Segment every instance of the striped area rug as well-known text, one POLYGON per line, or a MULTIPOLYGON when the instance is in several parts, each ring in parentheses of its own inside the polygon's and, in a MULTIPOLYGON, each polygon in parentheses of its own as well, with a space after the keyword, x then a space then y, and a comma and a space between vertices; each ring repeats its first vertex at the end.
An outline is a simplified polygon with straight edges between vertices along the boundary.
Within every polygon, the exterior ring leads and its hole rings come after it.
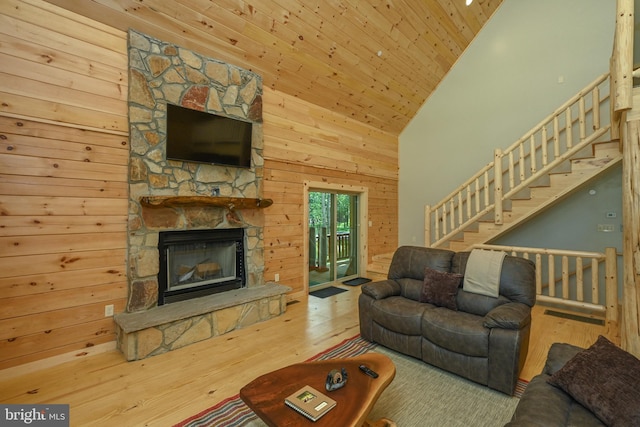
MULTIPOLYGON (((174 427, 234 427, 241 426, 248 422, 257 418, 255 414, 246 405, 240 398, 238 394, 226 399, 211 407, 175 425, 174 427)), ((376 347, 378 345, 363 339, 358 335, 352 338, 347 339, 333 347, 318 354, 307 360, 310 361, 352 357, 363 354, 376 347)))
MULTIPOLYGON (((175 425, 174 427, 234 427, 243 426, 257 420, 257 416, 242 401, 238 394, 226 399, 211 407, 175 425)), ((367 352, 376 349, 378 345, 365 340, 358 335, 354 337, 345 340, 339 344, 314 356, 306 361, 323 360, 337 358, 343 358, 356 356, 367 352)), ((520 397, 527 385, 527 381, 519 380, 516 388, 515 397, 520 397)), ((502 394, 494 391, 498 395, 502 394)), ((263 425, 259 421, 258 425, 263 425)))

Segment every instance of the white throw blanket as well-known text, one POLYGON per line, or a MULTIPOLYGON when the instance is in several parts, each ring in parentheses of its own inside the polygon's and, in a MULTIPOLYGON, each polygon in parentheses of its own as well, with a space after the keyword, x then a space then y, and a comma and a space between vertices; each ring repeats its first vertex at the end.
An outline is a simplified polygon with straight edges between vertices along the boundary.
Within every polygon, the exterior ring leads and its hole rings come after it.
POLYGON ((464 276, 463 289, 468 292, 484 295, 496 298, 499 296, 499 287, 502 263, 506 253, 502 251, 494 251, 478 249, 472 250, 467 262, 464 276))

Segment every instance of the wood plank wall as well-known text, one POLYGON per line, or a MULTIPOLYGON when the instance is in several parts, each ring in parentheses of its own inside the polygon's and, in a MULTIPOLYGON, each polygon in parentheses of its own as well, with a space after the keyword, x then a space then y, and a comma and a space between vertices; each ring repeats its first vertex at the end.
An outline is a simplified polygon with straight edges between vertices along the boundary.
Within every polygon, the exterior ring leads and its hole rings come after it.
POLYGON ((265 210, 265 280, 273 280, 276 273, 280 274, 280 281, 293 288, 292 294, 299 294, 305 290, 303 280, 305 266, 303 241, 308 229, 303 223, 304 181, 309 181, 369 188, 368 217, 372 224, 368 231, 368 257, 370 262, 373 255, 393 252, 398 245, 398 164, 397 137, 323 109, 291 96, 265 89, 263 110, 265 147, 264 151, 265 167, 264 197, 274 199, 274 205, 265 210))
MULTIPOLYGON (((59 355, 82 354, 91 346, 114 343, 113 319, 104 315, 104 305, 114 304, 116 313, 124 310, 127 294, 126 269, 127 176, 128 154, 126 33, 69 12, 40 0, 7 0, 0 3, 0 225, 0 370, 59 355)), ((264 98, 265 172, 264 196, 274 199, 274 205, 265 211, 265 277, 271 281, 275 273, 296 291, 303 290, 303 235, 307 228, 302 224, 303 180, 312 180, 369 187, 369 217, 374 226, 369 229, 369 256, 393 251, 397 245, 397 137, 274 91, 266 90, 264 98)))
POLYGON ((127 292, 126 271, 127 175, 128 156, 126 53, 126 35, 39 1, 28 2, 7 0, 0 3, 0 266, 0 369, 75 351, 80 353, 90 347, 115 341, 113 318, 105 317, 104 306, 113 303, 116 312, 124 309, 127 292))

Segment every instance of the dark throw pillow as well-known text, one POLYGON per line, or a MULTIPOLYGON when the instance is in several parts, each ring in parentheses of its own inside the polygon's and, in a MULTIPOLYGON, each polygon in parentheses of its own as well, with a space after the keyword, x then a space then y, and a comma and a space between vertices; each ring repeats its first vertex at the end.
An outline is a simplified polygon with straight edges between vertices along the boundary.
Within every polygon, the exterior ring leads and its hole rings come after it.
POLYGON ((456 296, 463 276, 459 274, 440 271, 426 267, 425 270, 424 281, 419 300, 421 302, 425 302, 457 311, 456 296))
POLYGON ((640 425, 640 366, 640 360, 612 343, 601 335, 592 346, 571 358, 565 365, 548 379, 549 383, 562 389, 574 399, 595 414, 601 421, 610 426, 625 426, 640 425))

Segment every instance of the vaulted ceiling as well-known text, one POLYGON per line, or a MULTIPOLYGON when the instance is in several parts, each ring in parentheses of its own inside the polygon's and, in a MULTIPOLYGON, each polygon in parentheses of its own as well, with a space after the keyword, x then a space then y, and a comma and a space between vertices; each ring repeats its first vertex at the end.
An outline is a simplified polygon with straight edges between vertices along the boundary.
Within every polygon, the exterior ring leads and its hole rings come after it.
POLYGON ((369 124, 394 134, 400 133, 503 0, 475 0, 468 8, 463 0, 157 0, 47 0, 52 3, 110 26, 125 31, 131 28, 194 50, 202 54, 252 70, 262 75, 264 85, 369 124))

